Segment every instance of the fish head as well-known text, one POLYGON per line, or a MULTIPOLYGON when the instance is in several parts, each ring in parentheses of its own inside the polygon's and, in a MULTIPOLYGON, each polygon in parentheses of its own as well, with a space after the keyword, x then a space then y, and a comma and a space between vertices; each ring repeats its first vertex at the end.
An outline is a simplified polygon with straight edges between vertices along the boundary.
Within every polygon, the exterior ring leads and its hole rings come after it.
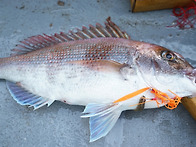
POLYGON ((195 69, 187 62, 183 56, 175 52, 161 46, 156 45, 142 42, 142 43, 137 42, 135 47, 137 48, 136 54, 135 63, 141 75, 148 85, 154 88, 161 89, 159 90, 167 92, 166 91, 170 90, 182 97, 187 96, 196 96, 196 69, 195 69))

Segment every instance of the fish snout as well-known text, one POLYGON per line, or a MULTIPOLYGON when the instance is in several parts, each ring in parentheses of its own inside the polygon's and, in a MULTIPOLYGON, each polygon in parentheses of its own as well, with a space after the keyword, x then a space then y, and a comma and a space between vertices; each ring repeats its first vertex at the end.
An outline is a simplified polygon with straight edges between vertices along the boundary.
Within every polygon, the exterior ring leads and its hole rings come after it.
POLYGON ((194 79, 193 81, 196 85, 196 69, 193 69, 192 75, 194 79))
POLYGON ((196 69, 191 70, 193 71, 186 71, 185 73, 188 78, 195 84, 196 84, 196 69))

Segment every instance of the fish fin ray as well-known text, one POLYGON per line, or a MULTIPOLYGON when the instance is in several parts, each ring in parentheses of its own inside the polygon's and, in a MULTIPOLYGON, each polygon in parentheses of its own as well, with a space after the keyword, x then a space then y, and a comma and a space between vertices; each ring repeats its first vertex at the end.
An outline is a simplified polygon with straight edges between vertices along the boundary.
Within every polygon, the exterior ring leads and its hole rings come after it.
POLYGON ((119 117, 122 111, 119 108, 119 104, 100 104, 90 103, 92 104, 88 104, 84 110, 84 115, 80 116, 83 118, 90 117, 89 121, 90 129, 90 142, 96 141, 97 140, 107 135, 111 129, 112 129, 119 117))
POLYGON ((76 32, 72 31, 69 31, 69 33, 66 33, 62 32, 58 34, 58 33, 53 34, 55 35, 45 35, 47 34, 33 36, 26 39, 22 41, 20 41, 20 44, 16 45, 16 48, 12 49, 13 53, 11 54, 12 56, 16 55, 20 55, 25 54, 32 51, 41 49, 43 48, 52 46, 57 44, 60 43, 77 40, 81 40, 93 38, 107 37, 122 38, 126 39, 130 39, 130 36, 125 32, 121 31, 119 27, 113 22, 112 22, 110 17, 109 17, 106 19, 105 26, 102 26, 102 25, 98 23, 94 26, 93 25, 89 25, 89 28, 83 27, 81 28, 83 29, 77 29, 77 31, 76 32))
POLYGON ((18 85, 16 84, 18 83, 9 82, 11 81, 6 81, 7 86, 10 93, 14 100, 21 105, 29 105, 30 107, 34 107, 34 111, 35 110, 47 104, 49 106, 55 101, 50 99, 49 99, 41 97, 42 96, 37 96, 29 92, 22 87, 18 85))
POLYGON ((111 31, 114 36, 112 37, 120 38, 131 39, 129 35, 125 32, 120 30, 120 29, 115 23, 111 21, 111 17, 109 17, 105 20, 107 20, 107 23, 105 23, 107 29, 108 26, 108 30, 107 30, 109 33, 109 29, 111 31))

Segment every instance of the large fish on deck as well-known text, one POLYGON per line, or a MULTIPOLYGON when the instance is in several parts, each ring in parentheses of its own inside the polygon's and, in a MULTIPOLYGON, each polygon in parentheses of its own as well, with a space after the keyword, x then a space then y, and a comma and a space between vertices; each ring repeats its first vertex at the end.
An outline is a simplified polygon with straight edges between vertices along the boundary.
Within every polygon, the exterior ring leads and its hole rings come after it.
POLYGON ((163 47, 157 45, 131 40, 127 33, 124 32, 108 18, 104 26, 97 23, 96 26, 89 25, 89 28, 84 27, 74 32, 70 31, 68 34, 62 33, 49 36, 45 34, 31 37, 23 41, 14 49, 15 53, 10 57, 0 59, 0 79, 6 79, 8 88, 12 96, 19 104, 32 106, 37 109, 45 105, 50 105, 56 100, 64 102, 73 105, 81 105, 86 106, 83 117, 90 117, 89 121, 91 134, 90 141, 94 141, 106 135, 114 126, 122 111, 127 110, 134 110, 150 108, 155 108, 165 106, 170 109, 175 109, 183 96, 195 96, 196 88, 195 80, 196 74, 195 69, 180 55, 163 47))

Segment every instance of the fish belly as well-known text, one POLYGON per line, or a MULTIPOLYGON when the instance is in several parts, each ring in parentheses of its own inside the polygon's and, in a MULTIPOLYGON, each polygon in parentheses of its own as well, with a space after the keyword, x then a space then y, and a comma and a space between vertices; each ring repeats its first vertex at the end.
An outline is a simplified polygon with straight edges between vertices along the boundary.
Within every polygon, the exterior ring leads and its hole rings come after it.
POLYGON ((17 82, 28 91, 36 95, 55 100, 63 101, 69 104, 78 105, 86 105, 89 103, 109 103, 113 102, 119 98, 134 91, 139 87, 138 83, 142 83, 138 79, 137 75, 131 75, 131 78, 128 80, 123 77, 119 71, 98 71, 90 69, 88 67, 75 64, 65 64, 62 66, 52 65, 51 69, 48 69, 49 67, 45 65, 34 66, 32 65, 25 65, 19 71, 19 67, 15 66, 7 66, 5 70, 1 69, 2 73, 4 72, 4 77, 0 77, 8 80, 13 82, 17 82))

